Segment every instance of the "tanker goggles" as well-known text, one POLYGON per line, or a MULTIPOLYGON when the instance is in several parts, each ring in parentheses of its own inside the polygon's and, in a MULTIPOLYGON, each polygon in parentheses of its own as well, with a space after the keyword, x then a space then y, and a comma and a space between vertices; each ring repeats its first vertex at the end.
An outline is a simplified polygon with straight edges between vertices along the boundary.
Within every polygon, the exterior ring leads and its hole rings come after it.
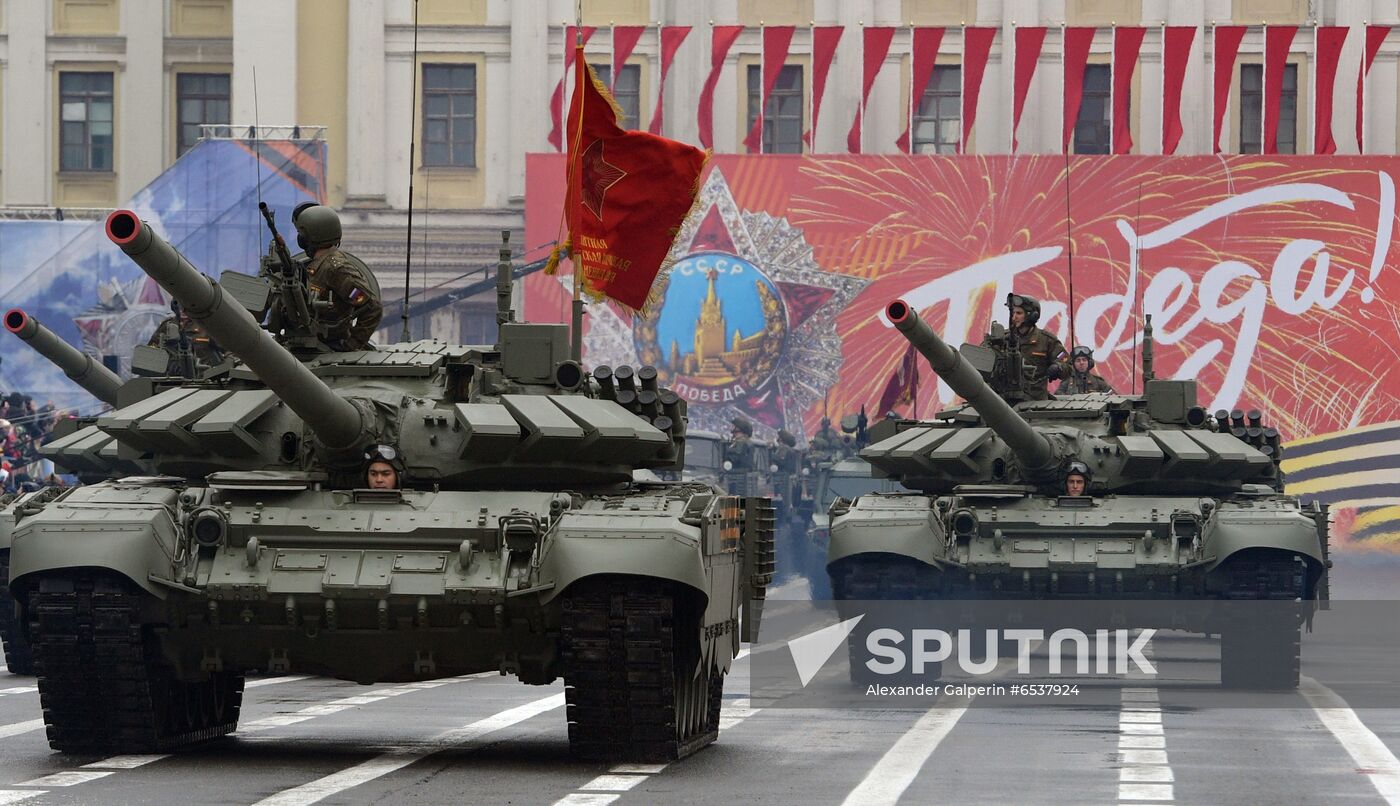
POLYGON ((1075 475, 1081 475, 1087 479, 1090 475, 1088 466, 1084 462, 1074 461, 1069 464, 1066 472, 1066 476, 1075 475))
POLYGON ((364 458, 366 462, 380 460, 387 462, 394 462, 398 457, 398 452, 393 446, 387 445, 375 445, 365 451, 364 458))

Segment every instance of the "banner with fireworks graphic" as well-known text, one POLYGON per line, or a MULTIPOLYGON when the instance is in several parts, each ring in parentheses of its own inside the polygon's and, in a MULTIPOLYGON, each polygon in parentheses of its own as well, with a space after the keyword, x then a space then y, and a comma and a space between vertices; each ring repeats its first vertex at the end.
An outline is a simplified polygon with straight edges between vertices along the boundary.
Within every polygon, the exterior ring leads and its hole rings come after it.
MULTIPOLYGON (((1366 529, 1400 531, 1400 441, 1383 436, 1400 429, 1400 250, 1395 247, 1395 162, 1383 157, 1087 157, 1029 156, 948 157, 870 156, 716 156, 699 203, 670 254, 676 261, 655 306, 639 317, 609 306, 591 306, 586 341, 587 363, 652 363, 690 402, 693 422, 714 429, 739 413, 755 421, 758 436, 772 437, 779 427, 810 435, 827 410, 832 417, 875 406, 908 347, 880 313, 890 299, 904 298, 953 344, 980 339, 1012 290, 1042 300, 1041 324, 1068 345, 1090 345, 1100 373, 1121 392, 1142 388, 1138 365, 1144 312, 1153 314, 1157 376, 1198 379, 1202 404, 1213 409, 1259 408, 1293 446, 1285 463, 1292 492, 1343 507, 1366 507, 1366 529)), ((527 243, 551 239, 563 191, 563 157, 533 154, 528 161, 527 243)), ((527 311, 537 320, 566 321, 567 277, 527 280, 527 311)), ((950 389, 931 378, 917 388, 917 409, 926 414, 953 400, 950 389)))

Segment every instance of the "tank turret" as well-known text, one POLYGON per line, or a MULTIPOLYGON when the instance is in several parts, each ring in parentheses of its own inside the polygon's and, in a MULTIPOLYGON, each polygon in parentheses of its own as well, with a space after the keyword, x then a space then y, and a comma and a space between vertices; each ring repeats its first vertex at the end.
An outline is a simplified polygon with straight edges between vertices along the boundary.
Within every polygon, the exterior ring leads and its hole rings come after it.
POLYGON ((16 308, 8 311, 4 318, 5 328, 27 343, 42 355, 63 370, 66 376, 100 400, 110 405, 116 405, 117 392, 124 382, 120 377, 92 357, 70 345, 21 309, 16 308))
POLYGON ((931 329, 907 303, 897 299, 887 306, 886 313, 890 321, 919 351, 938 375, 973 407, 986 425, 996 433, 1016 455, 1027 472, 1032 474, 1049 468, 1055 461, 1053 446, 1047 438, 1039 433, 985 382, 977 370, 940 338, 931 329))
POLYGON ((258 378, 296 413, 329 449, 352 448, 370 428, 367 415, 353 403, 334 392, 298 358, 276 343, 270 334, 227 291, 193 267, 174 247, 157 235, 131 211, 117 210, 108 217, 106 229, 108 237, 182 305, 186 313, 222 347, 238 356, 258 378))

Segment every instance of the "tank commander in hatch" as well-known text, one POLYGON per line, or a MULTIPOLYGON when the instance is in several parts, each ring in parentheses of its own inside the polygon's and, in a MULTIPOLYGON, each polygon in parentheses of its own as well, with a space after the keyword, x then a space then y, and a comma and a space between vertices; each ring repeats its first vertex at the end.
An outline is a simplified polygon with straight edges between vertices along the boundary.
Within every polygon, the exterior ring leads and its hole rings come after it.
POLYGON ((315 315, 327 328, 326 341, 332 349, 346 351, 366 349, 383 315, 382 301, 378 283, 370 269, 357 257, 341 249, 342 231, 341 223, 335 211, 323 204, 301 208, 294 221, 297 232, 297 241, 309 260, 306 271, 310 294, 315 306, 315 315))
POLYGON ((370 489, 394 490, 400 488, 404 470, 401 457, 397 449, 389 445, 376 445, 365 452, 365 486, 370 489))
POLYGON ((1069 464, 1065 478, 1065 496, 1086 496, 1091 476, 1088 466, 1084 462, 1074 461, 1069 464))
POLYGON ((1091 371, 1095 365, 1091 348, 1082 345, 1074 347, 1070 354, 1070 372, 1063 379, 1057 390, 1058 395, 1073 395, 1091 393, 1113 393, 1114 389, 1099 375, 1091 371))
POLYGON ((1007 295, 1010 328, 1016 337, 1022 357, 1023 370, 1025 374, 1025 393, 1031 400, 1045 400, 1049 398, 1047 381, 1059 379, 1067 373, 1066 352, 1060 340, 1056 336, 1036 326, 1041 312, 1039 302, 1032 297, 1013 293, 1007 295))
POLYGON ((730 469, 742 472, 752 469, 752 449, 751 440, 753 433, 753 424, 747 419, 739 415, 731 420, 731 437, 724 450, 724 459, 730 463, 730 469))

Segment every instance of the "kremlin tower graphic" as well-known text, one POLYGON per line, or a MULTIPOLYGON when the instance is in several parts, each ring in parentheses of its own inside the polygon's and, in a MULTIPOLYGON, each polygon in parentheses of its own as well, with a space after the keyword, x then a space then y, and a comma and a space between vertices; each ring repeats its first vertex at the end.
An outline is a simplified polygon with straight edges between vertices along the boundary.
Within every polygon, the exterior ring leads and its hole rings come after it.
POLYGON ((672 370, 695 379, 723 382, 744 374, 748 366, 758 358, 765 336, 763 329, 744 339, 737 327, 729 334, 716 286, 718 275, 713 269, 708 272, 707 292, 695 324, 693 351, 682 356, 676 341, 672 340, 669 351, 669 365, 672 370))

